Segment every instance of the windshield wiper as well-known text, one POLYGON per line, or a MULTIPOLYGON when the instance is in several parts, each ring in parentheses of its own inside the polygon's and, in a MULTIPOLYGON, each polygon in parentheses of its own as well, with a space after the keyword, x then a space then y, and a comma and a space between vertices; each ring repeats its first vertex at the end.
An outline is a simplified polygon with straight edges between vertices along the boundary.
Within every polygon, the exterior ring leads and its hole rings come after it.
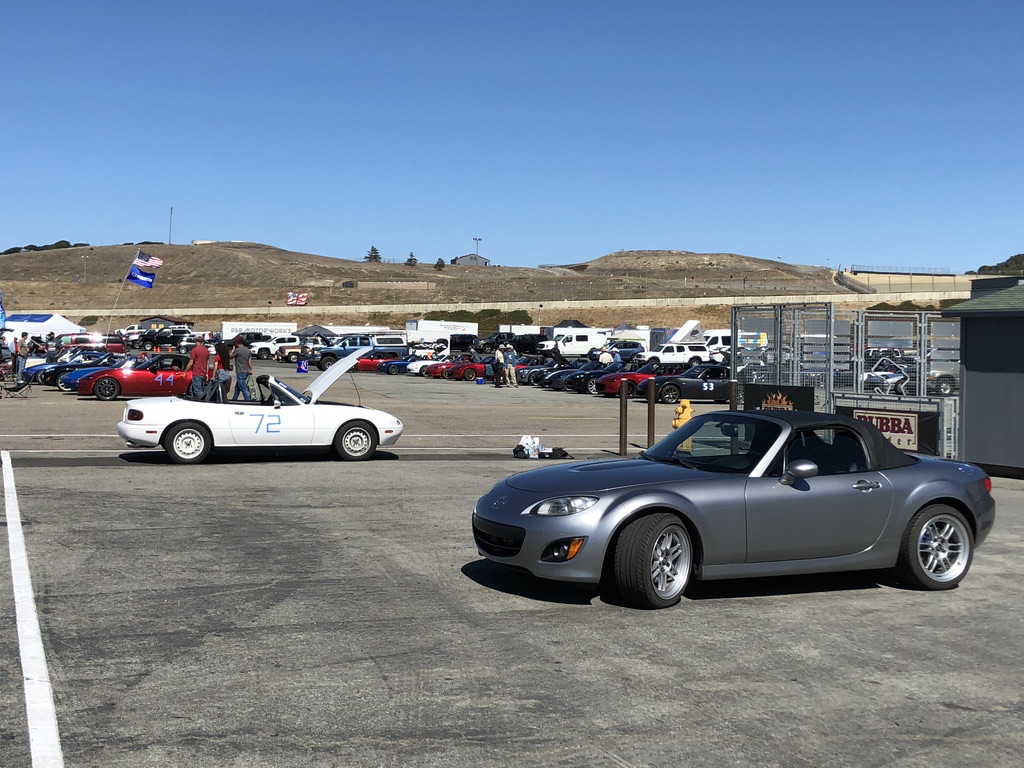
POLYGON ((640 457, 648 460, 675 464, 691 469, 699 469, 698 465, 674 455, 670 456, 656 457, 642 451, 639 455, 640 457))

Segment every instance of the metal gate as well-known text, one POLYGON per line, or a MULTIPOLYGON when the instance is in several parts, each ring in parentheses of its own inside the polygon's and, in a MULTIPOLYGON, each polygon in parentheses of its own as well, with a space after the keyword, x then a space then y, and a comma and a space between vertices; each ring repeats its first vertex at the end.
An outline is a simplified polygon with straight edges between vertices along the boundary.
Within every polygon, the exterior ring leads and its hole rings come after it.
POLYGON ((815 411, 834 411, 834 395, 895 397, 904 399, 910 408, 911 401, 935 399, 931 407, 922 403, 921 407, 942 414, 943 450, 955 457, 960 370, 960 320, 943 319, 937 312, 858 310, 835 310, 833 304, 801 304, 737 306, 732 309, 732 377, 741 383, 814 386, 815 411))

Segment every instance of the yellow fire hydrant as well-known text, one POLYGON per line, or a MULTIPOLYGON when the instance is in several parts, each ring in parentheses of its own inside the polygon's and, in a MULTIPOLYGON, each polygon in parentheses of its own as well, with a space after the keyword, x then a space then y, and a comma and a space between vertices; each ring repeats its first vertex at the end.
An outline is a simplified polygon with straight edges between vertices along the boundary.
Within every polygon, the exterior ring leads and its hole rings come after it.
POLYGON ((672 428, 677 429, 689 421, 692 417, 693 411, 689 400, 680 400, 675 411, 675 416, 672 422, 672 428))

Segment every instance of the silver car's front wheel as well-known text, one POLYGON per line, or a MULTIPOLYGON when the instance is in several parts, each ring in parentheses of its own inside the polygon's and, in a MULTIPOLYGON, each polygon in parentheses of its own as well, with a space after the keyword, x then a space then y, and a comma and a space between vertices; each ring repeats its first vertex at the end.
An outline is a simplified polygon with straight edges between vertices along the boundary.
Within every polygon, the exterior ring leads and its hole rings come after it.
POLYGON ((646 516, 632 522, 623 530, 617 542, 614 557, 614 570, 616 584, 622 597, 633 605, 645 608, 662 608, 677 604, 685 590, 693 569, 693 549, 689 533, 679 518, 671 514, 664 513, 646 516))
POLYGON ((953 508, 945 505, 932 505, 918 512, 911 521, 904 538, 896 570, 901 581, 921 589, 932 590, 952 589, 965 577, 971 565, 973 554, 973 536, 971 528, 961 513, 953 508))

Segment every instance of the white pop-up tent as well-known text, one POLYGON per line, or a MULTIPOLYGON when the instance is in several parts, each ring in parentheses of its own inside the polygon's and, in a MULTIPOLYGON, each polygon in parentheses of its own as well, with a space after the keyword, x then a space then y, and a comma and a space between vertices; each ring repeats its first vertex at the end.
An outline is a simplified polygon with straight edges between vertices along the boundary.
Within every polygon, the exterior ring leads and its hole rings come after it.
POLYGON ((8 314, 4 334, 10 339, 10 332, 20 337, 22 332, 28 332, 30 336, 44 337, 51 331, 56 335, 86 332, 85 328, 72 322, 60 314, 40 313, 26 313, 22 314, 8 314))

